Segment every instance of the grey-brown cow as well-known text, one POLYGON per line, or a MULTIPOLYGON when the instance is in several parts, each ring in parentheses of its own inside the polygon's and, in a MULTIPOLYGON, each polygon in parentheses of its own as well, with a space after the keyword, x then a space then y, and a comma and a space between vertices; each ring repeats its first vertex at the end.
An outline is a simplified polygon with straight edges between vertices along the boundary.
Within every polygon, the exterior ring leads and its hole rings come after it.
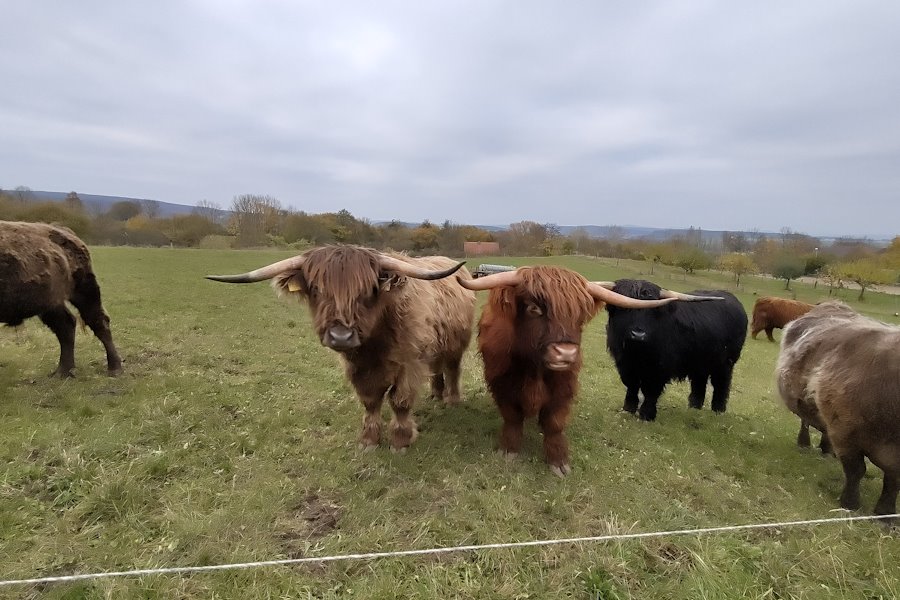
POLYGON ((54 374, 63 377, 71 377, 75 366, 74 347, 76 320, 66 305, 68 301, 78 310, 83 320, 103 344, 106 350, 108 373, 113 376, 121 372, 122 364, 111 335, 108 316, 102 307, 100 289, 93 271, 89 252, 85 244, 68 228, 48 224, 0 221, 0 323, 16 326, 36 315, 54 332, 60 342, 60 359, 54 374))
POLYGON ((843 303, 831 301, 822 303, 786 326, 782 339, 776 374, 779 391, 786 405, 805 422, 824 432, 844 470, 845 485, 840 497, 840 506, 855 510, 860 507, 859 484, 865 472, 866 457, 883 471, 883 489, 874 511, 880 515, 895 513, 900 479, 900 328, 882 323, 858 314, 843 303))

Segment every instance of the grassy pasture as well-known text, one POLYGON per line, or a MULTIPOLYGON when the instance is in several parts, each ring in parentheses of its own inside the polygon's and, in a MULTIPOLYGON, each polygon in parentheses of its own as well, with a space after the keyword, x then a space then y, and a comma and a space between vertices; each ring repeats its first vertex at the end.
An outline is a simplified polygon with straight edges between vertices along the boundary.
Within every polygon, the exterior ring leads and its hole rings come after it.
MULTIPOLYGON (((77 335, 77 379, 62 381, 45 376, 55 367, 58 348, 52 334, 35 319, 18 329, 0 328, 0 579, 161 566, 189 565, 684 528, 834 516, 843 477, 837 461, 794 446, 798 421, 778 404, 772 382, 777 345, 748 339, 736 372, 727 414, 688 410, 686 384, 671 385, 661 400, 658 421, 649 425, 619 411, 625 393, 605 349, 605 313, 587 328, 581 392, 569 427, 573 472, 565 481, 552 476, 543 461, 538 429, 529 423, 521 459, 509 465, 493 452, 500 421, 482 380, 480 358, 470 350, 464 372, 465 405, 448 409, 422 398, 415 411, 422 435, 406 455, 393 455, 385 446, 364 455, 355 448, 362 412, 332 353, 318 344, 304 307, 277 298, 266 284, 231 286, 202 280, 204 274, 243 271, 289 255, 285 252, 114 248, 95 248, 93 254, 116 341, 125 361, 125 376, 107 379, 102 347, 88 332, 77 335)), ((472 553, 180 576, 155 576, 27 588, 0 588, 0 597, 19 598, 668 598, 900 598, 900 539, 877 524, 858 524, 472 553)), ((728 275, 704 272, 690 277, 661 266, 649 277, 646 263, 581 258, 511 259, 505 257, 469 261, 517 264, 552 262, 574 268, 593 280, 643 275, 675 290, 732 286, 728 275)), ((898 298, 872 293, 859 305, 854 291, 843 291, 844 299, 866 313, 897 324, 898 298)), ((738 294, 750 311, 755 293, 785 295, 782 282, 749 277, 738 294)), ((871 466, 862 486, 864 511, 869 513, 880 491, 880 471, 871 466)), ((799 300, 818 301, 828 291, 792 282, 799 300)))

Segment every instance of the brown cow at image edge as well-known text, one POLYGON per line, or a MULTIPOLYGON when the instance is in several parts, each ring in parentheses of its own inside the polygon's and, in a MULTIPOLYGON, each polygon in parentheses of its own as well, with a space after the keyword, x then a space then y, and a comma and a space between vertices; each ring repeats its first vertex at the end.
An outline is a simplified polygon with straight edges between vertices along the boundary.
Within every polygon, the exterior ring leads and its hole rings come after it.
POLYGON ((856 509, 860 506, 860 482, 866 470, 866 457, 883 471, 883 488, 874 512, 879 515, 895 514, 900 480, 900 346, 900 327, 889 325, 861 315, 841 302, 829 301, 820 304, 785 328, 776 369, 777 386, 785 405, 802 419, 802 428, 811 425, 823 432, 823 444, 830 447, 843 466, 845 483, 840 499, 841 508, 856 509))
POLYGON ((50 224, 0 221, 0 322, 16 327, 30 317, 37 316, 56 336, 60 345, 60 358, 54 375, 70 378, 75 367, 74 352, 76 319, 65 303, 71 303, 104 346, 106 352, 108 374, 114 376, 122 371, 122 362, 113 342, 108 316, 102 306, 100 289, 93 271, 90 254, 85 244, 68 228, 50 224))

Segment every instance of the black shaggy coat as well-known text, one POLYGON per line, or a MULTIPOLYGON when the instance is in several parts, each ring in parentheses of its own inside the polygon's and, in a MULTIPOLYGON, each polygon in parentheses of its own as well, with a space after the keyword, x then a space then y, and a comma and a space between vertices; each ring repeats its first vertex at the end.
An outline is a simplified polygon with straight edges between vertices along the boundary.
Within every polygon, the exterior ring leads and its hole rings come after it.
MULTIPOLYGON (((642 420, 653 421, 656 417, 658 399, 669 381, 689 379, 691 383, 689 407, 700 408, 704 405, 707 380, 713 385, 711 408, 717 412, 725 412, 734 366, 740 356, 747 332, 748 320, 746 311, 733 294, 722 290, 699 290, 690 294, 721 297, 725 300, 697 302, 675 302, 659 308, 636 310, 608 306, 607 347, 614 360, 621 379, 627 389, 623 409, 634 414, 636 410, 642 420), (643 394, 644 400, 639 409, 639 392, 643 394)), ((661 290, 656 284, 642 280, 621 279, 615 282, 614 292, 641 299, 659 299, 661 290)))

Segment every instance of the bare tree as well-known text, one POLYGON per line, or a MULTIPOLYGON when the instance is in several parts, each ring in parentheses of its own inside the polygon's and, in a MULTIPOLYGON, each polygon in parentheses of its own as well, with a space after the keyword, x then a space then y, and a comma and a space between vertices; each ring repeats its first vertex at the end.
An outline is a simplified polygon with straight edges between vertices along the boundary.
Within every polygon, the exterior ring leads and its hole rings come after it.
POLYGON ((23 203, 30 201, 34 199, 33 191, 29 187, 25 186, 17 186, 14 190, 13 196, 20 202, 23 203))
POLYGON ((159 202, 155 200, 151 200, 147 199, 141 201, 142 209, 143 214, 149 218, 154 219, 158 217, 160 213, 161 207, 159 202))
POLYGON ((248 246, 261 245, 265 243, 267 234, 278 234, 284 213, 279 200, 271 196, 263 195, 244 194, 235 197, 232 202, 232 222, 231 227, 237 235, 237 246, 248 246))
POLYGON ((220 204, 204 199, 198 202, 192 211, 192 213, 205 217, 207 220, 221 224, 224 212, 220 204))

